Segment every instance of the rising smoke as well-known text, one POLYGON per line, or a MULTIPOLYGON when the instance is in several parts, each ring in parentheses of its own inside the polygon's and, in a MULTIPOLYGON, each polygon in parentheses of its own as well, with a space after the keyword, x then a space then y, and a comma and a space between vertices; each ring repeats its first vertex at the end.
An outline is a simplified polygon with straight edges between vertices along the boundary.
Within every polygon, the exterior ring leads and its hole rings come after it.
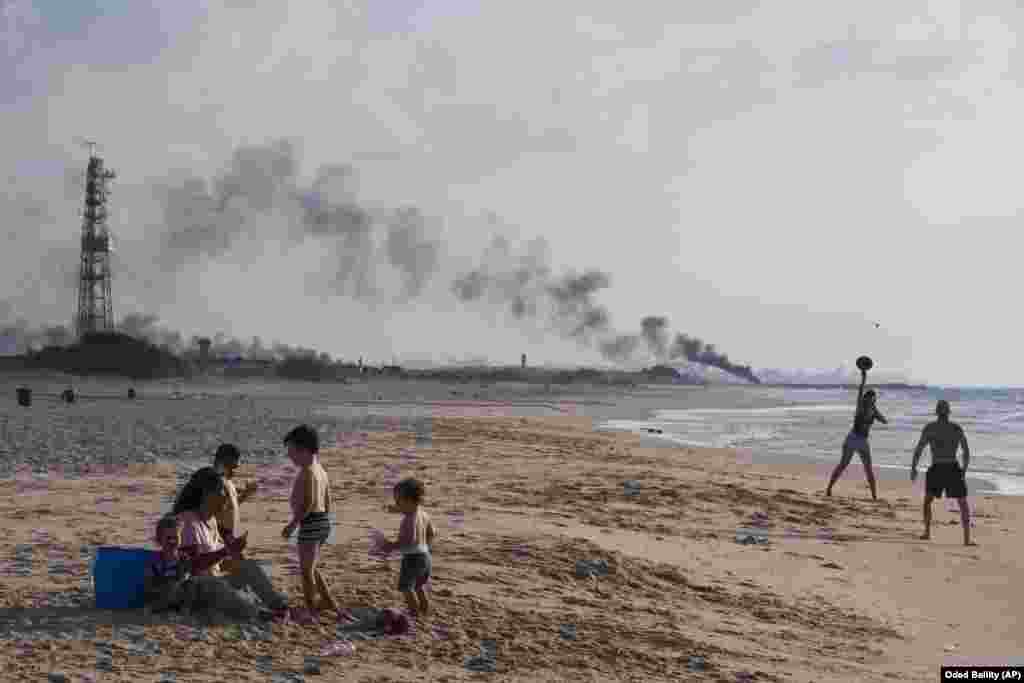
POLYGON ((719 368, 733 375, 754 383, 761 383, 750 366, 736 365, 730 362, 727 356, 716 352, 714 345, 710 344, 705 345, 700 339, 682 334, 678 334, 669 353, 670 359, 674 360, 683 358, 690 362, 694 362, 719 368))
POLYGON ((660 360, 664 360, 666 355, 668 340, 667 326, 668 322, 667 318, 658 316, 647 316, 641 320, 642 336, 647 343, 653 355, 660 360))
MULTIPOLYGON (((318 356, 317 352, 312 349, 299 346, 291 346, 276 342, 268 349, 259 336, 247 342, 232 337, 221 331, 209 338, 211 356, 225 358, 245 358, 255 360, 284 360, 290 358, 318 356)), ((201 337, 195 335, 186 341, 180 333, 161 326, 157 317, 150 314, 133 314, 125 315, 117 326, 119 331, 168 349, 174 353, 179 354, 198 351, 201 337)))
POLYGON ((402 281, 402 298, 418 297, 439 266, 440 241, 430 236, 428 220, 418 208, 404 206, 387 209, 371 209, 361 205, 357 195, 355 170, 349 165, 334 164, 321 167, 310 184, 303 186, 298 176, 299 162, 294 145, 286 140, 263 146, 247 146, 236 150, 227 169, 211 182, 193 177, 176 187, 168 188, 162 196, 165 231, 159 258, 162 267, 174 270, 204 259, 215 259, 230 251, 239 239, 256 230, 257 217, 269 217, 287 228, 281 236, 296 244, 313 238, 329 252, 334 265, 330 285, 333 293, 363 299, 380 296, 377 276, 385 266, 395 270, 402 281))
POLYGON ((568 274, 555 278, 546 262, 547 247, 543 240, 535 240, 519 258, 515 258, 507 239, 497 236, 484 253, 479 266, 456 279, 452 286, 453 293, 463 302, 483 300, 503 305, 516 317, 548 315, 553 329, 565 336, 597 348, 606 359, 617 362, 630 361, 644 342, 656 361, 664 363, 681 360, 712 366, 751 382, 760 383, 750 367, 731 364, 727 356, 717 353, 713 345, 706 345, 700 339, 679 333, 669 347, 668 320, 662 316, 642 317, 640 334, 624 334, 613 330, 607 310, 595 302, 596 293, 612 284, 608 274, 591 269, 580 275, 568 274))
MULTIPOLYGON (((76 336, 66 324, 41 327, 33 326, 24 320, 18 320, 0 327, 0 354, 23 353, 49 346, 66 346, 75 342, 76 336)), ((291 346, 275 342, 270 348, 265 347, 261 339, 255 336, 250 342, 244 342, 219 331, 210 340, 210 354, 215 357, 228 358, 246 358, 256 360, 283 360, 291 358, 306 358, 320 355, 315 350, 300 346, 291 346)), ((199 350, 200 336, 193 336, 187 341, 181 333, 160 325, 158 317, 152 314, 128 313, 116 325, 115 330, 166 349, 174 354, 195 353, 199 350)), ((0 315, 11 308, 6 302, 0 302, 0 315)))
MULTIPOLYGON (((277 226, 278 233, 268 236, 295 244, 313 240, 330 255, 331 272, 327 285, 332 294, 364 299, 389 294, 378 280, 381 273, 390 269, 401 280, 400 292, 391 300, 411 300, 421 295, 441 270, 443 245, 428 217, 417 207, 369 208, 359 197, 355 168, 344 164, 323 165, 308 184, 301 182, 295 146, 285 140, 270 144, 237 148, 224 171, 209 180, 192 176, 159 191, 164 225, 153 260, 170 282, 186 267, 228 254, 242 239, 266 240, 265 225, 277 226)), ((607 309, 596 301, 598 293, 612 284, 609 275, 596 269, 553 275, 548 244, 538 237, 517 253, 507 238, 498 235, 483 252, 476 267, 454 277, 447 288, 460 302, 499 305, 518 320, 531 320, 561 336, 600 351, 606 359, 622 362, 633 359, 643 344, 659 363, 682 359, 717 367, 750 381, 758 381, 748 366, 737 366, 698 339, 679 334, 669 346, 666 317, 650 316, 641 319, 639 335, 614 330, 607 309)), ((180 333, 163 328, 155 315, 128 314, 118 323, 119 330, 179 353, 197 348, 198 338, 184 339, 180 333)), ((38 330, 21 321, 7 322, 2 330, 5 350, 72 342, 72 332, 62 325, 38 330)), ((277 344, 267 349, 258 337, 246 343, 219 333, 212 338, 211 352, 217 355, 274 358, 313 354, 313 350, 277 344)), ((68 278, 76 275, 75 260, 68 263, 68 278)), ((9 306, 0 312, 10 321, 13 313, 9 306)))

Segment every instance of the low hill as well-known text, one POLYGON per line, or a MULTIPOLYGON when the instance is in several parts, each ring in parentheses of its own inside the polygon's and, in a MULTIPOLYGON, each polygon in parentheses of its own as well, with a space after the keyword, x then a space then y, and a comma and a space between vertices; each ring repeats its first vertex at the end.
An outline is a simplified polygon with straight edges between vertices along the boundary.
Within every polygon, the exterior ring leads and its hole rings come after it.
POLYGON ((119 332, 86 333, 79 342, 68 346, 51 346, 26 354, 25 363, 26 368, 55 370, 78 375, 112 375, 129 377, 135 379, 153 379, 186 375, 189 371, 189 364, 170 352, 147 342, 119 332))

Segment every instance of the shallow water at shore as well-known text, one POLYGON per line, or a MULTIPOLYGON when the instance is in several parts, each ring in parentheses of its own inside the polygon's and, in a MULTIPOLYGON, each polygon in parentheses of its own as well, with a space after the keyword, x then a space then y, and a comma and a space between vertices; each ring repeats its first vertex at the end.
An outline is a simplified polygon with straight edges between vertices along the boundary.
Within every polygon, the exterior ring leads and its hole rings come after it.
MULTIPOLYGON (((724 387, 690 394, 689 400, 667 401, 642 417, 612 418, 604 421, 599 428, 627 431, 655 437, 676 445, 735 449, 761 462, 801 461, 833 464, 838 460, 843 440, 851 427, 856 394, 855 390, 724 387)), ((871 432, 872 459, 882 475, 908 476, 912 453, 924 425, 934 419, 934 403, 939 397, 953 401, 953 419, 964 427, 971 449, 970 475, 980 488, 1007 495, 1024 495, 1024 421, 1017 391, 998 390, 927 390, 891 390, 880 393, 879 407, 890 424, 876 423, 871 432)), ((922 474, 931 462, 927 448, 918 467, 922 474)))

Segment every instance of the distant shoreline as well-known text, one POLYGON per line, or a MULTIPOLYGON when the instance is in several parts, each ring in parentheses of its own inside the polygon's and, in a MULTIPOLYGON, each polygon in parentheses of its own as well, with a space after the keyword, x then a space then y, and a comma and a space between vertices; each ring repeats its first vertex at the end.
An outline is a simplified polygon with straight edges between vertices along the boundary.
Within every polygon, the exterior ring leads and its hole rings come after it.
MULTIPOLYGON (((435 381, 445 383, 473 383, 494 384, 521 383, 541 385, 603 385, 635 388, 646 385, 654 386, 721 387, 732 386, 793 389, 857 389, 857 383, 752 383, 702 380, 684 374, 672 378, 665 365, 639 370, 596 369, 582 365, 574 368, 499 366, 440 366, 433 368, 405 368, 394 366, 356 368, 345 366, 344 371, 327 371, 321 376, 296 376, 275 372, 274 363, 260 363, 258 367, 235 367, 227 363, 218 363, 206 373, 197 372, 159 377, 135 378, 114 372, 71 372, 57 368, 29 365, 25 356, 0 356, 0 376, 11 377, 46 375, 66 377, 69 381, 95 379, 124 380, 143 382, 200 382, 208 380, 232 381, 262 379, 278 381, 346 384, 379 379, 406 381, 435 381)), ((919 391, 929 390, 928 385, 892 382, 871 385, 877 389, 919 391)))
MULTIPOLYGON (((796 383, 761 383, 760 387, 777 388, 800 389, 854 389, 858 388, 859 384, 829 383, 800 384, 796 383)), ((876 384, 872 383, 870 386, 877 389, 896 390, 916 390, 923 391, 932 388, 927 385, 915 385, 903 383, 888 383, 876 384)))
MULTIPOLYGON (((0 365, 0 377, 12 379, 42 377, 65 379, 69 382, 77 380, 102 380, 136 382, 140 384, 178 382, 185 384, 200 383, 211 380, 235 383, 262 379, 292 383, 340 384, 358 384, 382 379, 403 382, 437 382, 446 384, 479 382, 484 384, 587 385, 607 385, 620 388, 626 387, 639 388, 647 386, 712 387, 741 387, 753 389, 857 390, 858 384, 780 383, 745 384, 725 382, 709 382, 704 384, 650 380, 639 373, 616 372, 613 378, 599 378, 589 377, 571 378, 564 375, 578 371, 566 370, 539 372, 520 378, 497 379, 472 372, 460 372, 458 368, 441 368, 436 371, 413 370, 403 375, 308 379, 277 375, 263 376, 241 375, 235 376, 219 374, 156 378, 135 378, 107 373, 85 374, 63 372, 55 369, 37 368, 5 368, 0 365), (621 377, 626 374, 632 375, 628 383, 621 377)), ((875 389, 887 390, 926 391, 937 387, 899 383, 870 384, 875 389)))

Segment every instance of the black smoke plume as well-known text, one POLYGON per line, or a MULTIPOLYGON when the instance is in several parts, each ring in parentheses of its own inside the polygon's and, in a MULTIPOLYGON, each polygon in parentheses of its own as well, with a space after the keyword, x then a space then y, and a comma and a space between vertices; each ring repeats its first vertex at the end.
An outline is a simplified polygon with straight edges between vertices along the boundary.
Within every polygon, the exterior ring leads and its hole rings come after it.
POLYGON ((354 168, 339 163, 321 167, 310 184, 303 186, 298 176, 299 162, 295 147, 286 140, 267 145, 242 147, 236 150, 227 168, 211 181, 192 177, 162 192, 163 215, 166 228, 157 261, 166 269, 174 272, 193 262, 225 255, 242 237, 267 238, 262 226, 268 221, 287 227, 275 236, 296 243, 315 238, 330 252, 335 264, 329 283, 334 293, 367 299, 381 294, 376 277, 382 265, 393 268, 402 280, 402 297, 417 297, 439 267, 440 241, 429 235, 429 221, 417 207, 400 206, 388 209, 370 209, 359 202, 354 168))
POLYGON ((27 321, 22 319, 12 321, 8 320, 0 328, 0 354, 13 354, 24 353, 30 350, 40 349, 46 346, 64 346, 74 341, 74 335, 70 328, 66 325, 33 326, 27 321))
POLYGON ((652 353, 657 359, 661 360, 665 359, 668 341, 668 334, 666 330, 668 323, 667 318, 659 316, 647 316, 641 320, 642 335, 652 353))
POLYGON ((669 353, 671 359, 684 358, 688 361, 695 362, 721 369, 726 372, 756 384, 761 384, 749 365, 736 365, 730 362, 727 355, 717 353, 714 346, 710 344, 705 345, 700 339, 678 333, 669 353))
POLYGON ((628 361, 634 354, 639 344, 639 338, 633 335, 621 334, 611 339, 605 340, 601 342, 599 347, 601 352, 604 357, 610 360, 620 362, 628 361))
POLYGON ((749 367, 733 365, 726 356, 717 354, 712 346, 682 334, 677 335, 675 343, 669 348, 668 319, 662 316, 649 316, 642 318, 640 335, 617 333, 612 326, 607 310, 595 301, 596 293, 611 285, 610 276, 598 270, 588 270, 581 275, 571 274, 554 277, 547 262, 547 245, 543 239, 534 240, 522 254, 515 256, 507 238, 497 236, 484 252, 479 265, 456 279, 450 287, 457 298, 465 302, 485 301, 504 306, 517 318, 547 316, 549 326, 563 336, 597 348, 607 360, 623 363, 634 358, 642 343, 646 344, 652 355, 660 362, 682 359, 716 367, 747 381, 759 383, 749 367))
MULTIPOLYGON (((230 336, 222 332, 218 332, 210 338, 209 353, 211 358, 231 361, 242 359, 273 361, 316 358, 330 361, 330 357, 313 349, 275 342, 268 348, 258 336, 247 342, 230 336)), ((22 319, 0 327, 0 354, 21 354, 54 346, 68 346, 77 342, 77 337, 69 327, 64 325, 33 326, 22 319)), ((157 316, 150 314, 128 313, 114 326, 117 331, 147 342, 177 355, 199 355, 201 336, 193 336, 187 342, 181 333, 162 326, 157 316)), ((5 302, 0 302, 0 313, 9 306, 5 302)))
MULTIPOLYGON (((299 177, 299 159, 294 145, 285 140, 269 144, 237 148, 224 170, 211 179, 190 177, 159 191, 165 228, 150 259, 136 259, 148 283, 163 276, 163 284, 172 284, 183 268, 228 254, 240 241, 282 240, 293 245, 315 239, 333 262, 325 284, 331 293, 358 298, 378 297, 387 293, 378 278, 389 269, 400 280, 400 291, 390 297, 411 300, 421 295, 441 270, 444 249, 431 220, 416 206, 370 207, 360 200, 355 169, 346 163, 321 166, 308 184, 299 177)), ((498 236, 483 252, 476 267, 453 278, 447 289, 461 302, 481 302, 502 307, 518 320, 534 320, 563 337, 598 350, 609 360, 624 362, 634 358, 643 343, 658 361, 680 359, 714 366, 750 381, 758 381, 748 366, 736 366, 700 340, 680 334, 669 349, 666 317, 654 316, 642 318, 640 335, 622 333, 613 327, 607 309, 596 300, 600 291, 612 285, 609 275, 599 270, 553 274, 547 242, 539 237, 517 252, 506 237, 498 236)), ((74 339, 67 327, 33 328, 24 321, 14 321, 10 306, 0 308, 4 321, 0 334, 0 352, 23 352, 31 347, 70 343, 74 339)), ((198 338, 184 339, 180 333, 162 327, 155 315, 132 313, 118 323, 119 330, 179 354, 197 350, 198 338)), ((268 349, 258 337, 246 343, 219 333, 212 338, 211 353, 217 356, 280 359, 313 354, 313 350, 273 343, 268 349)), ((60 258, 70 283, 77 275, 77 261, 69 254, 60 258)))

